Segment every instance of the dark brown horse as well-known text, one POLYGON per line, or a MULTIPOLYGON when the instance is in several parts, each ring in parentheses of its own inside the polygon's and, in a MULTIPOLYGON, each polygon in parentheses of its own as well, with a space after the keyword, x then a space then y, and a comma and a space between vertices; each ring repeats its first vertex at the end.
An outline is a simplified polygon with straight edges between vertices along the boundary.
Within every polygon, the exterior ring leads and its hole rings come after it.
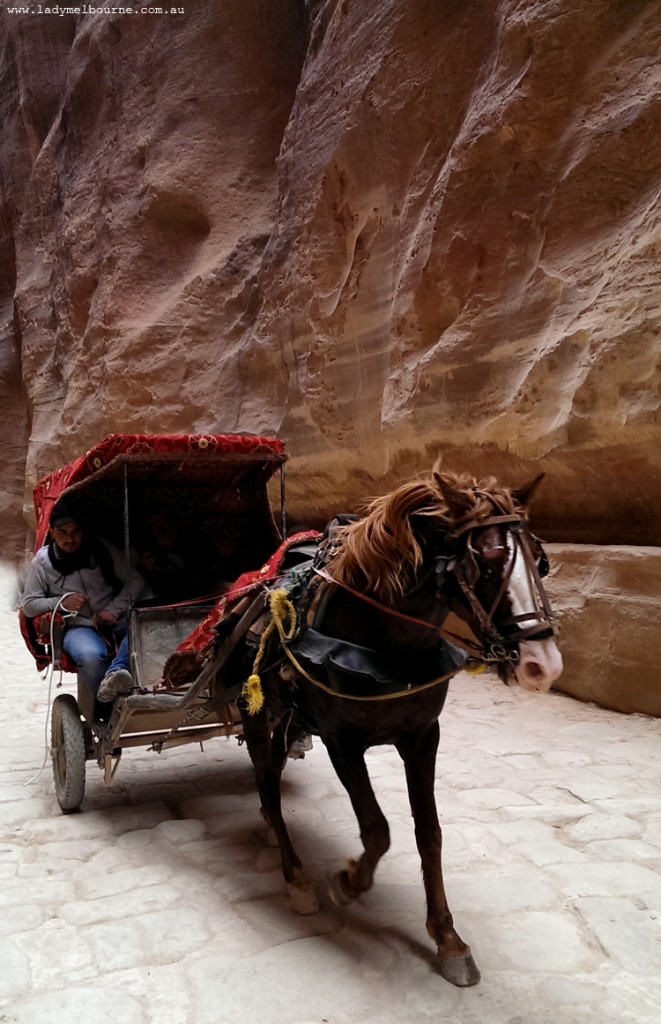
POLYGON ((427 930, 437 946, 439 972, 459 987, 475 984, 480 976, 470 950, 454 929, 443 886, 441 862, 441 834, 434 796, 435 767, 440 719, 450 677, 461 668, 467 656, 439 633, 450 610, 467 622, 475 638, 474 655, 498 664, 502 677, 513 675, 525 689, 548 690, 562 669, 553 619, 541 582, 544 554, 526 525, 524 509, 538 481, 516 492, 443 473, 438 464, 432 472, 371 503, 364 518, 342 527, 322 545, 310 581, 299 596, 280 590, 273 595, 270 614, 274 626, 260 644, 258 658, 249 646, 243 649, 243 671, 263 693, 264 706, 241 700, 245 737, 255 769, 264 817, 276 834, 295 910, 304 914, 319 909, 283 820, 280 799, 280 775, 291 743, 305 730, 320 736, 357 815, 364 852, 334 877, 330 893, 337 904, 347 903, 372 887, 376 865, 389 847, 389 827, 373 793, 364 758, 365 750, 374 745, 393 744, 403 760, 427 900, 427 930))

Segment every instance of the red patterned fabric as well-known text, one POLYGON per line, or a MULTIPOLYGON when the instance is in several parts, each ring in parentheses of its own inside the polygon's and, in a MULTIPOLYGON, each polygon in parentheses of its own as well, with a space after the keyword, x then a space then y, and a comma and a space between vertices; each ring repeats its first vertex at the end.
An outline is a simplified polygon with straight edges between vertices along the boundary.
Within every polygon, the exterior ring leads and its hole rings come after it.
MULTIPOLYGON (((45 647, 50 644, 50 613, 37 617, 33 620, 27 618, 22 610, 19 610, 19 627, 27 647, 34 658, 39 672, 47 668, 51 661, 50 655, 45 647)), ((72 673, 77 671, 75 663, 64 650, 61 655, 60 665, 63 671, 72 673)))
POLYGON ((287 552, 292 546, 319 539, 320 535, 317 531, 306 531, 292 536, 283 541, 271 558, 258 570, 242 574, 219 600, 204 620, 179 646, 167 659, 163 672, 163 682, 169 688, 174 688, 193 681, 206 661, 216 639, 215 628, 238 599, 252 592, 256 592, 263 586, 274 581, 281 573, 283 562, 287 552))
POLYGON ((119 435, 115 434, 109 436, 75 460, 40 480, 34 488, 33 495, 36 517, 36 534, 35 551, 42 546, 48 529, 50 513, 55 502, 65 490, 97 473, 116 459, 125 456, 163 453, 176 454, 202 453, 210 455, 215 452, 231 455, 253 457, 262 453, 268 458, 278 457, 284 461, 284 444, 279 439, 254 435, 220 435, 206 434, 164 435, 151 434, 119 435))

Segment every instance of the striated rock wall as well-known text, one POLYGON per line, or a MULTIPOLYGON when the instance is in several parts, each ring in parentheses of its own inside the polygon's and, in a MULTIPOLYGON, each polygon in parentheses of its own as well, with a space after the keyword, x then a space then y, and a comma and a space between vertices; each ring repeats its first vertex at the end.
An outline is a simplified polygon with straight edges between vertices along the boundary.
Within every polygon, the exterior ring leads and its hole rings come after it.
POLYGON ((658 2, 475 0, 341 0, 198 3, 178 15, 17 15, 1 10, 3 271, 0 327, 10 440, 3 454, 13 498, 26 468, 28 494, 35 477, 112 431, 271 430, 284 435, 291 453, 290 500, 299 517, 317 522, 425 466, 441 450, 448 464, 519 481, 542 466, 549 476, 538 512, 540 528, 558 540, 655 543, 658 539, 659 466, 659 233, 661 174, 661 8, 658 2))
MULTIPOLYGON (((265 263, 268 286, 244 365, 246 383, 255 377, 263 349, 278 337, 289 373, 284 430, 294 438, 311 502, 335 485, 354 495, 424 464, 440 449, 451 463, 520 480, 540 464, 550 474, 539 506, 540 528, 556 539, 641 542, 658 539, 659 466, 659 298, 658 267, 661 171, 659 84, 661 23, 659 4, 561 3, 335 4, 312 40, 279 160, 282 204, 265 263)), ((277 400, 269 388, 260 395, 263 409, 277 400)))
MULTIPOLYGON (((2 15, 2 123, 3 218, 7 251, 14 254, 12 275, 3 291, 2 347, 13 356, 11 373, 23 379, 22 476, 27 479, 26 508, 34 480, 111 432, 250 429, 249 422, 236 420, 237 366, 259 303, 260 265, 273 226, 277 197, 276 159, 291 110, 305 53, 305 15, 300 3, 286 0, 266 6, 258 0, 242 0, 239 13, 234 3, 196 3, 183 15, 2 15)), ((272 430, 279 426, 279 415, 270 412, 272 430)))
POLYGON ((289 511, 297 521, 314 525, 426 467, 442 451, 447 466, 518 483, 544 469, 548 477, 535 505, 534 526, 551 540, 602 544, 658 544, 661 494, 658 255, 661 245, 661 3, 657 0, 380 0, 188 0, 181 14, 40 14, 32 0, 29 14, 12 14, 3 0, 0 11, 0 373, 3 540, 8 553, 21 548, 34 480, 113 431, 253 431, 278 433, 287 441, 289 511))

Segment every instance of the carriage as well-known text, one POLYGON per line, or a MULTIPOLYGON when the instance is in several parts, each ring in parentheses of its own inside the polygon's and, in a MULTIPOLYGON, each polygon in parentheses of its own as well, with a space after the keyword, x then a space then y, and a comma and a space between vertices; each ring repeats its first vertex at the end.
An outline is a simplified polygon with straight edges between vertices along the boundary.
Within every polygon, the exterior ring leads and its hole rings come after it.
MULTIPOLYGON (((68 693, 55 698, 52 714, 52 757, 58 801, 65 812, 78 808, 84 795, 85 761, 95 759, 111 781, 124 748, 146 744, 156 750, 221 734, 242 733, 253 762, 263 815, 276 836, 293 907, 298 913, 315 913, 320 904, 295 849, 281 811, 280 777, 293 741, 307 731, 321 737, 336 773, 347 790, 359 824, 363 853, 332 878, 331 899, 344 906, 372 887, 376 867, 389 847, 389 830, 370 783, 364 755, 368 747, 392 743, 403 760, 427 900, 427 931, 436 944, 440 975, 459 987, 476 984, 480 975, 469 948, 455 930, 443 887, 440 826, 433 792, 440 717, 451 677, 463 668, 469 653, 528 690, 548 691, 562 670, 557 624, 541 582, 549 566, 541 544, 528 527, 526 508, 542 476, 515 490, 444 471, 439 460, 429 472, 372 501, 363 517, 346 517, 319 535, 312 532, 285 538, 283 487, 284 450, 280 441, 268 438, 202 435, 169 437, 111 436, 80 459, 40 482, 35 491, 38 545, 43 542, 55 498, 74 493, 98 532, 124 546, 127 565, 139 543, 139 522, 164 505, 188 540, 186 592, 165 603, 137 603, 128 612, 130 670, 140 692, 118 697, 107 720, 100 717, 91 694, 79 683, 77 701, 68 693), (204 524, 220 521, 233 529, 236 578, 218 595, 202 584, 215 541, 204 524), (268 501, 268 482, 281 469, 281 521, 278 529, 268 501), (460 650, 447 626, 449 612, 461 619, 472 635, 460 650)), ((55 637, 39 650, 33 623, 23 622, 26 637, 39 662, 53 661, 55 637)))
MULTIPOLYGON (((143 746, 158 752, 180 744, 203 743, 216 736, 240 735, 243 729, 235 703, 238 688, 224 688, 220 667, 256 614, 258 605, 247 615, 229 645, 209 656, 213 629, 226 606, 244 593, 253 594, 256 582, 302 556, 291 541, 285 543, 284 478, 285 450, 281 441, 267 436, 209 435, 111 435, 81 457, 39 481, 34 491, 37 527, 35 551, 47 537, 50 512, 58 498, 75 496, 76 506, 96 533, 123 550, 128 564, 145 544, 145 524, 156 515, 167 520, 172 533, 179 537, 177 564, 182 569, 158 595, 138 600, 128 611, 129 660, 137 691, 117 698, 107 719, 87 684, 78 677, 76 694, 62 693, 53 700, 51 717, 52 761, 57 798, 63 812, 78 810, 85 794, 86 761, 96 761, 108 783, 115 777, 124 749, 143 746), (165 660, 183 644, 176 683, 165 689, 161 683, 165 660), (277 523, 268 491, 279 492, 280 504, 277 523)), ((58 647, 51 620, 41 632, 22 614, 22 631, 40 669, 56 662, 65 672, 75 672, 75 664, 58 647)))

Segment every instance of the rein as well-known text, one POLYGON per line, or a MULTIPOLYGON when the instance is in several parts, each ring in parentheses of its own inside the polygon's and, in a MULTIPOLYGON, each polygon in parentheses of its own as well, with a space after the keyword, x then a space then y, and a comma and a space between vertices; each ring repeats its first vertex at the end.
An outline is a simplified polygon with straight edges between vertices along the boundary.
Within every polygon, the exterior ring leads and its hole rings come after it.
MULTIPOLYGON (((433 679, 418 685, 409 683, 401 689, 374 695, 347 694, 332 688, 310 674, 295 656, 289 645, 297 630, 297 617, 296 608, 283 587, 270 592, 269 601, 271 620, 263 635, 254 661, 252 673, 243 685, 241 696, 245 701, 248 712, 252 715, 260 711, 264 703, 264 697, 260 678, 258 671, 269 637, 273 632, 277 632, 282 650, 296 671, 314 685, 335 697, 360 702, 380 702, 408 696, 419 693, 448 681, 462 669, 476 671, 463 664, 433 679), (285 627, 285 621, 288 617, 289 625, 285 627)), ((322 570, 317 573, 331 582, 337 582, 322 570)), ((413 619, 417 621, 432 628, 429 623, 413 619)))
POLYGON ((325 569, 313 568, 314 572, 328 582, 330 582, 388 615, 426 627, 441 635, 452 642, 456 641, 471 649, 476 657, 483 661, 518 660, 518 652, 509 652, 502 644, 502 638, 498 635, 501 645, 492 644, 488 652, 478 642, 474 642, 470 638, 453 633, 441 626, 435 626, 424 620, 404 614, 386 606, 362 593, 335 579, 325 569))
POLYGON ((323 568, 313 567, 313 572, 328 582, 332 583, 354 596, 369 604, 384 613, 389 615, 430 629, 438 633, 440 628, 422 619, 407 615, 384 605, 372 598, 350 587, 346 584, 335 579, 323 568))
MULTIPOLYGON (((518 652, 508 653, 504 645, 496 649, 493 644, 488 652, 478 643, 465 636, 453 633, 442 626, 434 626, 425 620, 406 615, 388 607, 334 579, 329 573, 322 569, 314 568, 314 572, 328 582, 332 583, 356 597, 375 607, 384 613, 431 629, 451 642, 457 641, 460 645, 464 645, 473 651, 475 657, 483 661, 495 661, 509 659, 513 661, 518 660, 518 652)), ((466 671, 475 671, 465 666, 466 671)))
MULTIPOLYGON (((451 640, 456 640, 475 651, 486 662, 518 661, 520 652, 511 648, 512 638, 507 638, 494 625, 493 618, 508 588, 514 568, 515 558, 514 552, 495 598, 488 612, 480 603, 466 575, 463 558, 452 566, 452 571, 484 635, 486 642, 480 643, 452 633, 427 621, 395 610, 335 579, 323 568, 313 567, 314 573, 389 616, 431 629, 451 640)), ((518 544, 531 585, 531 590, 538 595, 541 606, 538 610, 511 617, 502 624, 516 627, 516 642, 529 638, 542 639, 557 635, 559 630, 553 615, 530 544, 526 521, 521 515, 502 510, 506 513, 479 520, 472 519, 458 525, 448 536, 453 539, 457 539, 474 530, 492 526, 506 526, 518 544), (520 624, 533 620, 532 624, 524 627, 520 624)), ((467 553, 474 551, 469 535, 467 553)), ((433 566, 425 579, 434 571, 433 566)))
POLYGON ((285 642, 280 644, 285 654, 297 672, 314 685, 337 698, 361 702, 381 702, 417 694, 448 681, 461 670, 472 671, 468 668, 464 665, 428 682, 417 685, 409 684, 403 689, 387 693, 372 695, 362 695, 341 693, 314 677, 301 665, 285 642))

